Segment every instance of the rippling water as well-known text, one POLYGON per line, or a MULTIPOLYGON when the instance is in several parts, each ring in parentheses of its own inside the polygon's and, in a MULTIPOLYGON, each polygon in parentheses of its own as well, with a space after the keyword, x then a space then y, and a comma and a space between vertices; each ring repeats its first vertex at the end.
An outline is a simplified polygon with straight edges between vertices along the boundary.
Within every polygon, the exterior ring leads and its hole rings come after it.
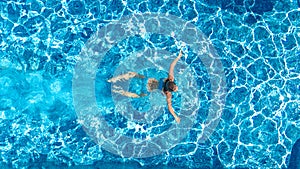
MULTIPOLYGON (((51 0, 17 0, 15 1, 0 1, 0 114, 0 165, 15 168, 53 168, 72 167, 109 168, 111 164, 118 168, 160 167, 203 168, 288 168, 293 145, 300 137, 300 5, 299 1, 250 0, 202 1, 176 0, 163 1, 149 0, 142 1, 100 0, 69 0, 65 1, 51 0), (184 57, 178 63, 175 76, 181 89, 173 97, 173 105, 176 112, 182 112, 189 109, 188 103, 198 106, 194 120, 190 121, 192 126, 186 133, 185 137, 155 156, 144 158, 137 158, 128 156, 123 158, 104 146, 95 135, 96 130, 86 127, 75 110, 72 86, 76 64, 81 60, 80 53, 95 33, 111 23, 118 21, 121 17, 147 13, 166 14, 175 16, 193 25, 205 35, 207 41, 211 43, 220 58, 226 81, 226 99, 218 124, 204 143, 200 141, 204 130, 203 125, 209 114, 209 106, 214 102, 212 76, 208 73, 210 68, 196 57, 197 53, 190 48, 184 53, 184 57)), ((111 85, 105 81, 110 77, 133 70, 150 77, 160 78, 166 75, 168 65, 177 55, 181 47, 176 32, 174 37, 155 34, 131 36, 119 42, 105 54, 104 59, 99 63, 95 79, 95 90, 97 104, 109 126, 128 138, 141 139, 150 139, 167 132, 174 121, 158 91, 141 99, 129 99, 124 102, 111 93, 111 85), (135 122, 130 119, 128 104, 134 109, 146 113, 150 111, 158 115, 149 115, 153 120, 146 122, 135 122), (168 51, 160 55, 144 52, 151 49, 168 51), (141 52, 146 57, 140 57, 137 52, 141 52)), ((128 90, 135 92, 146 92, 142 81, 135 79, 128 83, 128 90)), ((188 40, 189 34, 185 34, 183 27, 182 32, 188 40)), ((163 27, 172 31, 172 27, 163 27)))

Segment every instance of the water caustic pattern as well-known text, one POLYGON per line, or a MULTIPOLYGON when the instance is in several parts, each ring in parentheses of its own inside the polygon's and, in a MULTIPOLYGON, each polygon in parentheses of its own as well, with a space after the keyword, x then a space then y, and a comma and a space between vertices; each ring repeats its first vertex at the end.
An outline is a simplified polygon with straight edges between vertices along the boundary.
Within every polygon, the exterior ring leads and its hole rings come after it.
MULTIPOLYGON (((86 0, 56 1, 19 0, 19 1, 0 1, 0 45, 0 165, 16 168, 44 167, 82 165, 101 168, 101 162, 126 162, 134 167, 143 166, 165 165, 174 167, 193 168, 288 168, 289 159, 299 159, 296 152, 291 154, 292 146, 300 136, 300 52, 299 48, 300 38, 300 1, 244 0, 211 1, 207 0, 196 1, 182 0, 157 1, 153 0, 141 1, 126 1, 116 0, 108 1, 86 0), (150 77, 160 78, 166 76, 170 62, 175 58, 185 42, 184 55, 175 67, 175 79, 179 86, 179 91, 173 95, 173 108, 183 120, 180 124, 176 124, 159 92, 149 93, 146 97, 139 99, 124 99, 111 91, 112 85, 106 81, 112 77, 132 70, 150 77), (108 26, 122 21, 122 16, 142 16, 152 14, 158 14, 180 20, 181 24, 160 28, 161 33, 154 30, 147 32, 133 30, 134 34, 124 34, 133 28, 129 23, 124 31, 112 31, 108 26), (82 67, 82 72, 90 71, 94 78, 93 85, 88 83, 86 89, 81 88, 78 93, 71 88, 77 81, 78 64, 87 61, 79 54, 90 44, 105 43, 109 45, 99 45, 99 58, 82 67), (155 152, 142 152, 149 157, 141 156, 138 150, 130 151, 142 141, 147 142, 156 141, 152 148, 155 152), (216 50, 206 51, 203 44, 193 43, 200 30, 204 35, 198 40, 216 50), (85 99, 90 92, 94 93, 94 107, 87 108, 90 104, 89 100, 80 100, 79 94, 85 99), (216 79, 223 79, 215 70, 223 70, 225 83, 214 83, 216 79), (176 139, 155 139, 159 136, 172 137, 170 130, 183 132, 172 133, 176 139), (189 110, 191 104, 196 106, 192 114, 183 114, 184 110, 189 110), (117 40, 95 38, 96 34, 100 37, 126 37, 117 40), (216 112, 214 118, 210 113, 219 111, 213 108, 222 108, 222 116, 216 112), (226 96, 219 96, 221 90, 226 88, 226 96), (130 116, 129 108, 137 116, 130 116), (215 127, 204 127, 214 123, 215 127), (88 65, 97 69, 87 69, 88 65), (82 101, 78 109, 77 101, 82 101), (106 134, 100 129, 107 129, 106 134), (222 98, 226 99, 223 106, 222 98), (138 141, 127 145, 133 140, 138 141), (157 113, 152 116, 151 111, 157 113), (216 65, 218 61, 223 64, 216 65)), ((125 88, 132 92, 146 91, 143 80, 139 79, 131 79, 125 83, 125 88)), ((96 47, 89 51, 98 51, 96 47)))
MULTIPOLYGON (((207 113, 207 120, 198 126, 202 134, 197 139, 198 142, 205 142, 219 121, 221 112, 225 101, 225 76, 222 70, 222 64, 211 46, 207 42, 201 32, 197 32, 196 27, 177 17, 169 15, 145 14, 136 14, 131 16, 123 18, 117 22, 111 23, 101 29, 87 42, 80 55, 80 60, 76 65, 73 83, 73 90, 74 106, 80 122, 97 143, 104 145, 102 147, 112 153, 127 157, 143 158, 150 157, 169 151, 178 143, 186 137, 189 130, 196 129, 192 124, 195 122, 199 104, 198 98, 199 88, 205 88, 205 85, 197 84, 197 79, 200 79, 199 74, 207 74, 201 67, 200 60, 207 67, 207 71, 211 78, 205 84, 210 84, 211 88, 210 101, 207 113), (131 78, 148 80, 155 78, 159 79, 166 77, 167 73, 164 76, 160 71, 168 71, 169 65, 173 59, 167 58, 171 53, 166 50, 151 49, 151 38, 159 33, 171 36, 173 36, 168 43, 168 47, 176 49, 177 44, 174 39, 187 41, 186 45, 191 47, 198 55, 187 56, 185 62, 193 61, 193 64, 182 63, 178 63, 175 70, 180 72, 177 74, 179 80, 175 80, 181 87, 177 94, 173 94, 174 99, 177 103, 173 104, 177 113, 180 113, 180 124, 169 125, 170 121, 164 119, 170 119, 163 109, 164 105, 156 101, 163 92, 157 90, 150 93, 142 89, 142 86, 132 80, 126 84, 131 78), (133 35, 144 37, 145 43, 140 52, 134 54, 123 60, 121 56, 109 56, 109 57, 122 60, 120 65, 113 63, 107 63, 105 56, 108 50, 112 48, 115 51, 122 50, 122 45, 119 45, 116 50, 113 46, 124 39, 133 35), (105 93, 107 86, 103 85, 103 79, 107 79, 111 83, 112 89, 111 96, 113 100, 109 99, 105 93), (112 126, 106 125, 106 121, 113 122, 115 117, 120 117, 120 113, 130 121, 122 120, 112 126), (94 84, 97 69, 100 61, 98 83, 94 84), (113 72, 123 78, 118 80, 116 77, 109 79, 113 72), (188 34, 193 33, 193 37, 182 36, 181 30, 188 34), (170 31, 160 27, 172 28, 175 31, 170 31), (100 103, 97 105, 95 99, 97 96, 100 103), (145 71, 141 75, 133 72, 145 71), (100 86, 97 92, 95 92, 95 86, 100 86), (132 102, 127 96, 135 98, 132 102), (103 120, 99 114, 102 114, 106 120, 103 120), (163 113, 162 119, 158 117, 163 113), (106 70, 104 74, 101 70, 106 70), (103 33, 107 35, 102 37, 103 33), (130 72, 125 75, 124 72, 130 72)), ((188 53, 189 48, 184 48, 183 51, 188 53)), ((132 46, 130 38, 127 46, 132 46)), ((180 59, 182 50, 177 58, 180 59)), ((203 102, 208 100, 202 97, 203 102)), ((178 119, 174 114, 174 119, 178 119)), ((165 100, 161 98, 161 102, 165 100)))

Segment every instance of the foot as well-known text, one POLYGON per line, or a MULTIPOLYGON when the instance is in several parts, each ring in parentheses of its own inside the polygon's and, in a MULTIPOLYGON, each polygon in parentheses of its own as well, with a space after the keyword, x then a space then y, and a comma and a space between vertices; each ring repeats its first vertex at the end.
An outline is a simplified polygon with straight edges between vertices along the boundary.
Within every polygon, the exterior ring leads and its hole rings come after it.
POLYGON ((110 83, 116 83, 114 82, 118 81, 113 78, 110 79, 106 81, 110 83))

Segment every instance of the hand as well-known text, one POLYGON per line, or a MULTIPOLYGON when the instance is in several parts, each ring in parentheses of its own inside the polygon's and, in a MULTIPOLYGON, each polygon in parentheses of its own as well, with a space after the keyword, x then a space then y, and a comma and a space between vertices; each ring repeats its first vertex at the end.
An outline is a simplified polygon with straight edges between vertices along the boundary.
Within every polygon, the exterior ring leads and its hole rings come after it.
POLYGON ((181 58, 182 54, 182 50, 180 50, 180 52, 178 56, 178 58, 181 58))
POLYGON ((176 122, 179 124, 181 120, 178 116, 176 117, 175 118, 176 122))

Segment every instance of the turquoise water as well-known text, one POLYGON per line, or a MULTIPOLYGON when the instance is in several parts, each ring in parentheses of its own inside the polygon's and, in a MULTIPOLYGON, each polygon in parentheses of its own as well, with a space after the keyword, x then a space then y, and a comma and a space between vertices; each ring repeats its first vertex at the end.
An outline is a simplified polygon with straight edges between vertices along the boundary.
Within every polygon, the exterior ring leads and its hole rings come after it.
MULTIPOLYGON (((80 0, 55 1, 18 0, 20 1, 1 1, 0 30, 0 101, 0 165, 10 168, 62 168, 67 166, 93 168, 125 168, 203 168, 288 168, 289 159, 299 159, 296 152, 291 155, 293 145, 300 137, 300 52, 299 48, 300 38, 300 1, 287 1, 279 2, 271 0, 182 1, 170 0, 165 2, 152 0, 142 1, 124 1, 118 0, 106 1, 80 0), (72 88, 76 66, 81 62, 80 53, 94 37, 94 33, 112 23, 120 20, 122 16, 130 16, 136 13, 140 14, 155 13, 172 15, 196 26, 215 49, 220 59, 226 82, 222 87, 226 88, 225 103, 217 125, 205 141, 201 142, 205 121, 209 115, 210 107, 214 101, 213 78, 209 72, 211 68, 198 58, 194 48, 188 46, 178 64, 175 76, 180 91, 173 95, 173 107, 182 119, 180 126, 185 127, 186 120, 190 118, 188 112, 192 113, 185 104, 197 105, 193 120, 189 121, 191 126, 181 135, 185 136, 156 155, 138 159, 128 151, 121 156, 106 145, 97 136, 97 130, 82 122, 82 113, 76 110, 76 98, 72 88)), ((124 99, 110 91, 114 88, 106 79, 133 69, 148 77, 160 78, 166 76, 168 64, 178 55, 183 40, 165 35, 151 33, 144 36, 131 36, 116 43, 103 57, 97 66, 95 78, 95 100, 104 120, 111 129, 124 136, 138 140, 152 139, 165 134, 176 124, 168 110, 163 97, 159 92, 147 93, 145 86, 145 79, 133 79, 128 82, 128 90, 135 93, 144 92, 148 95, 140 99, 124 99), (166 51, 158 54, 152 53, 159 50, 166 51), (147 118, 133 121, 148 114, 147 118)), ((181 27, 176 28, 175 35, 180 34, 181 27)), ((190 34, 182 31, 188 41, 190 34)), ((173 31, 174 27, 163 27, 164 29, 173 31)), ((295 160, 293 166, 298 166, 295 160)))

